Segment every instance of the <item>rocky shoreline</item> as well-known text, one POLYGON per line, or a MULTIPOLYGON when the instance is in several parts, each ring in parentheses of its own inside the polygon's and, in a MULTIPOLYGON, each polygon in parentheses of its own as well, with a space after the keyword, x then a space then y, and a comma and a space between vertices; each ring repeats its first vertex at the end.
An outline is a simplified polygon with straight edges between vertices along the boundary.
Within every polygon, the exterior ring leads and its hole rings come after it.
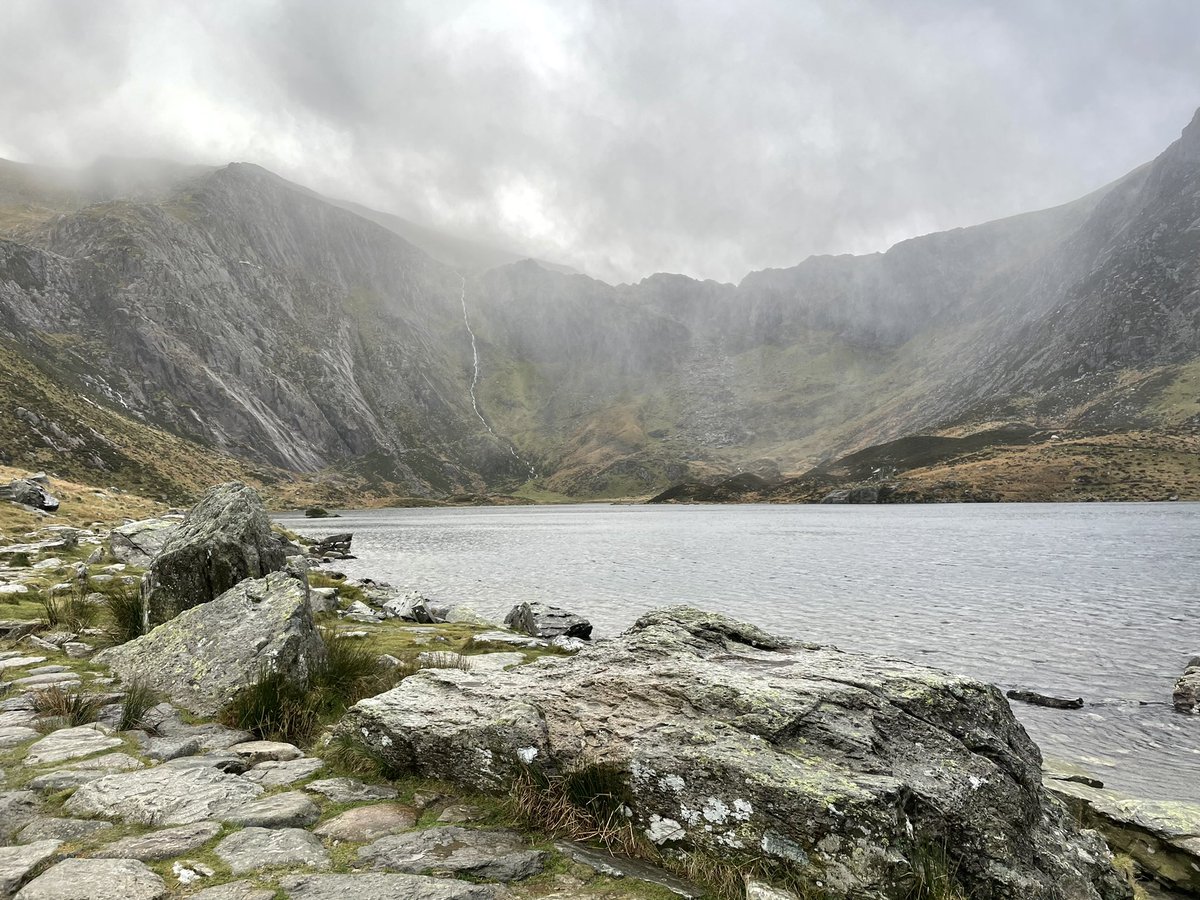
POLYGON ((307 544, 271 526, 257 494, 236 482, 212 489, 194 508, 121 523, 62 522, 74 495, 67 491, 58 516, 19 507, 26 529, 0 545, 0 598, 8 604, 0 662, 0 808, 0 897, 240 900, 413 897, 423 900, 712 897, 979 900, 1116 900, 1137 896, 1200 896, 1200 809, 1121 799, 1074 773, 1043 773, 1040 753, 995 687, 926 667, 783 639, 726 617, 682 607, 649 613, 618 638, 592 642, 585 618, 553 607, 520 603, 503 624, 366 579, 346 579, 331 568, 352 552, 352 535, 307 544))

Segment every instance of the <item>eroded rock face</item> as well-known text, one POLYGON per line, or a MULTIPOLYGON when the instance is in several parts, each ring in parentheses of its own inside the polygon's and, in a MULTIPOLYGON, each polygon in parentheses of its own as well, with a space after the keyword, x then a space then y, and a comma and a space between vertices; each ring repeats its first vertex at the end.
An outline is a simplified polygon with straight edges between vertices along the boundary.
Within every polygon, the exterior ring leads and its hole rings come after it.
POLYGON ((213 716, 242 688, 256 680, 263 667, 304 681, 325 656, 325 647, 315 629, 309 608, 307 583, 281 573, 273 573, 264 578, 244 581, 212 601, 188 610, 144 636, 98 654, 95 662, 110 667, 127 683, 137 678, 148 682, 179 705, 198 715, 213 716))
POLYGON ((401 769, 485 790, 502 790, 529 765, 549 776, 592 768, 633 812, 634 824, 659 845, 764 855, 841 895, 872 896, 893 889, 928 846, 944 846, 968 895, 1000 900, 1116 900, 1132 894, 1112 870, 1109 852, 1096 834, 1082 831, 1041 786, 1040 754, 995 687, 905 662, 792 643, 721 616, 678 607, 645 615, 627 633, 575 658, 549 657, 515 670, 478 675, 454 670, 432 670, 407 679, 394 690, 356 704, 339 727, 401 769))
POLYGON ((212 600, 247 578, 261 578, 285 567, 285 554, 282 544, 272 532, 266 510, 257 492, 241 482, 230 482, 210 489, 165 543, 148 570, 142 588, 148 623, 158 624, 169 620, 183 611, 212 600))

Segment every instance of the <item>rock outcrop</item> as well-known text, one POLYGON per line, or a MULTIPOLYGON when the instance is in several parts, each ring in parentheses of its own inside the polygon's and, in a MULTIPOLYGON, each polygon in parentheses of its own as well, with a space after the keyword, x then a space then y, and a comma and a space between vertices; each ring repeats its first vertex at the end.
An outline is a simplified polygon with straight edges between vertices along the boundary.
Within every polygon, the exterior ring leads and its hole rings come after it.
POLYGON ((1176 683, 1173 692, 1173 704, 1176 710, 1186 713, 1200 714, 1200 657, 1195 657, 1189 663, 1184 673, 1176 683))
POLYGON ((210 489, 195 507, 191 509, 178 529, 163 546, 147 572, 142 589, 147 619, 150 624, 160 624, 195 606, 208 602, 247 578, 260 578, 285 567, 285 555, 281 542, 272 532, 266 510, 257 492, 241 482, 230 482, 210 489))
POLYGON ((304 680, 323 659, 326 651, 311 618, 307 582, 281 573, 272 573, 263 578, 243 581, 214 600, 185 611, 144 636, 100 653, 95 660, 119 673, 126 682, 139 678, 193 713, 212 716, 240 690, 256 680, 262 668, 304 680))
POLYGON ((1193 803, 1145 800, 1074 780, 1050 776, 1046 779, 1049 790, 1063 800, 1078 820, 1100 831, 1114 849, 1127 854, 1143 869, 1164 885, 1192 896, 1200 895, 1200 805, 1193 803))
POLYGON ((504 624, 515 631, 541 638, 550 639, 565 637, 587 640, 591 637, 592 625, 587 619, 559 607, 534 602, 517 604, 505 618, 504 624))
POLYGON ((600 783, 631 811, 633 825, 664 848, 694 848, 718 854, 755 854, 840 896, 877 897, 902 885, 931 847, 942 848, 966 895, 1001 900, 1117 900, 1132 893, 1113 871, 1108 851, 1096 833, 1081 830, 1042 787, 1039 752, 995 687, 905 662, 789 642, 721 616, 678 607, 645 615, 627 633, 575 658, 546 658, 513 671, 489 673, 486 679, 458 670, 433 670, 408 678, 393 690, 355 705, 338 728, 399 769, 490 791, 501 791, 531 769, 550 778, 584 772, 577 782, 600 783))

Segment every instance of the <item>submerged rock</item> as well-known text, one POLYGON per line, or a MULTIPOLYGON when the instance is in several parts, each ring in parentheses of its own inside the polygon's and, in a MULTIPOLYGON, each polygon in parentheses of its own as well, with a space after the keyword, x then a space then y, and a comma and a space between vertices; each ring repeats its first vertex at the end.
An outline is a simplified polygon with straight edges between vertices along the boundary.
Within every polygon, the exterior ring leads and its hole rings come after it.
POLYGON ((1173 704, 1176 710, 1187 713, 1200 714, 1200 657, 1195 657, 1189 663, 1184 673, 1176 683, 1173 693, 1173 704))
POLYGON ((1084 705, 1083 697, 1075 698, 1063 698, 1055 697, 1028 690, 1010 690, 1005 693, 1008 699, 1033 705, 1062 710, 1073 710, 1082 709, 1084 705))
POLYGON ((198 715, 214 715, 242 688, 256 681, 263 667, 303 682, 325 656, 325 647, 316 631, 309 608, 306 583, 278 572, 261 579, 244 581, 215 600, 186 611, 142 637, 98 654, 95 662, 112 668, 127 684, 137 678, 151 684, 177 704, 198 715))
POLYGON ((280 541, 271 530, 266 510, 257 492, 240 482, 230 482, 210 489, 186 517, 152 562, 142 586, 148 623, 158 624, 169 620, 183 611, 212 600, 247 578, 261 578, 285 567, 285 552, 280 541))
POLYGON ((540 638, 549 639, 564 637, 589 640, 592 630, 592 624, 583 617, 558 607, 535 602, 518 604, 509 612, 503 623, 515 631, 540 638))
POLYGON ((451 669, 423 672, 352 708, 338 730, 367 742, 371 751, 399 769, 488 791, 503 791, 530 769, 547 776, 583 773, 579 781, 628 807, 635 827, 660 846, 736 855, 757 854, 805 879, 822 882, 835 897, 883 895, 935 846, 943 847, 967 895, 1000 900, 1115 900, 1131 897, 1130 888, 1114 873, 1107 848, 1095 833, 1082 831, 1042 787, 1039 753, 997 688, 914 664, 786 641, 719 615, 679 607, 644 615, 629 631, 576 657, 547 657, 517 669, 480 676, 451 669))

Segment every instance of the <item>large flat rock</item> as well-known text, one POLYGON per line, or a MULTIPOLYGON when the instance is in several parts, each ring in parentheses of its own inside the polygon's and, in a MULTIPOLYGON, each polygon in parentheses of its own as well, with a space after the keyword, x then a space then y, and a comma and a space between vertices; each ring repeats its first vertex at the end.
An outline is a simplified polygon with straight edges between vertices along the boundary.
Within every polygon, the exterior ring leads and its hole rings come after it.
POLYGON ((410 900, 498 900, 500 894, 496 886, 472 884, 449 879, 400 874, 359 874, 355 875, 289 875, 281 879, 281 886, 291 900, 410 900))
POLYGON ((221 828, 219 823, 211 821, 201 821, 190 824, 162 829, 145 834, 127 837, 102 847, 91 855, 106 858, 127 858, 148 861, 168 859, 193 851, 216 837, 221 828))
POLYGON ((163 765, 149 770, 109 775, 80 786, 64 805, 64 811, 73 816, 91 816, 145 825, 167 825, 188 824, 210 819, 219 819, 223 813, 260 797, 264 788, 235 775, 228 775, 215 768, 174 766, 163 765))
POLYGON ((136 860, 72 859, 62 860, 25 886, 17 895, 17 900, 160 900, 167 897, 166 885, 160 877, 142 863, 136 860))
POLYGON ((215 848, 216 853, 230 868, 234 874, 245 874, 262 868, 279 866, 306 867, 324 869, 330 866, 330 857, 318 838, 306 831, 295 828, 273 829, 249 827, 225 837, 215 848))
POLYGON ((110 667, 127 682, 141 680, 151 684, 177 704, 198 715, 213 716, 243 688, 257 680, 263 668, 303 681, 325 655, 325 648, 314 627, 307 599, 307 583, 280 572, 261 579, 243 581, 214 600, 187 610, 142 637, 99 653, 95 662, 110 667))
POLYGON ((542 851, 529 849, 520 834, 504 830, 477 830, 454 826, 447 826, 383 837, 359 850, 359 860, 377 870, 419 874, 446 872, 499 882, 510 882, 523 879, 542 872, 547 854, 542 851))
POLYGON ((109 728, 95 723, 71 728, 63 728, 48 735, 30 746, 26 753, 24 763, 31 766, 66 761, 122 746, 122 740, 112 735, 109 728))
POLYGON ((406 678, 396 689, 356 704, 338 727, 400 770, 487 791, 504 792, 531 769, 549 778, 569 773, 632 812, 632 824, 659 846, 726 855, 758 854, 802 880, 824 882, 834 894, 872 895, 885 892, 927 854, 925 848, 948 843, 949 862, 966 893, 996 900, 1114 900, 1131 896, 1098 835, 1081 830, 1042 787, 1039 752, 995 687, 911 663, 788 641, 719 615, 679 607, 645 615, 626 633, 574 657, 545 657, 527 666, 485 674, 437 669, 406 678))

